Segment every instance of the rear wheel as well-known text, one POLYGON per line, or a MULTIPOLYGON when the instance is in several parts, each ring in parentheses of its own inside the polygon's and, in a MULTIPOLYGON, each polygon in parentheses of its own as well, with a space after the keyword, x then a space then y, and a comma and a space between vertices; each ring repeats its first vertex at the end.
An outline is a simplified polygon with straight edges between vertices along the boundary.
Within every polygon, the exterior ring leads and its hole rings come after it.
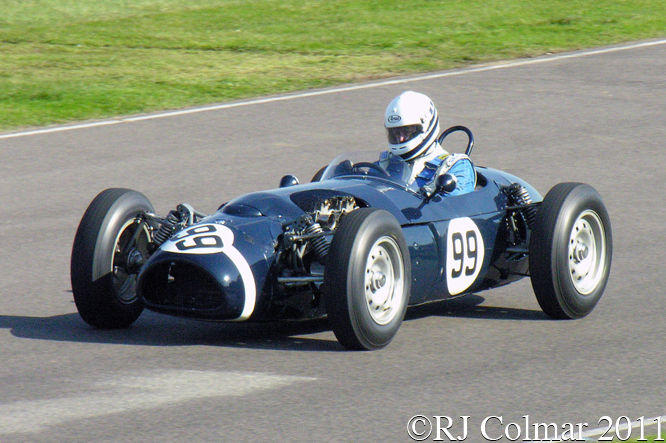
POLYGON ((149 257, 148 244, 151 239, 149 230, 139 216, 143 213, 154 211, 151 203, 143 194, 127 189, 114 189, 103 190, 89 205, 79 225, 74 242, 71 261, 71 280, 74 300, 80 315, 90 325, 101 328, 118 328, 127 327, 137 319, 143 310, 143 305, 136 293, 136 280, 142 264, 149 257))
POLYGON ((396 219, 386 211, 368 208, 362 208, 349 213, 342 218, 327 255, 324 279, 324 298, 329 322, 339 342, 348 349, 363 350, 379 349, 388 345, 398 331, 405 314, 410 293, 411 267, 409 254, 401 228, 396 219))
POLYGON ((532 285, 539 304, 546 314, 556 319, 570 319, 584 317, 594 309, 605 289, 610 272, 612 256, 612 240, 610 220, 606 209, 600 196, 591 186, 578 183, 561 183, 552 188, 545 197, 537 212, 529 246, 529 263, 532 285))

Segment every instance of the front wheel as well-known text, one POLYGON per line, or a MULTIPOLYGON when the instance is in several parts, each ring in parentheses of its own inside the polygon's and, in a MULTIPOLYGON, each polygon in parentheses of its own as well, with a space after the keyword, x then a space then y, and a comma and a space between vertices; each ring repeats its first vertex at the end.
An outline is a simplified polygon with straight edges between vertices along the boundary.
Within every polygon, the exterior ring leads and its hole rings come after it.
POLYGON ((149 229, 141 218, 141 214, 154 211, 151 203, 143 194, 127 189, 114 189, 103 190, 89 205, 79 225, 73 245, 71 261, 71 281, 75 304, 83 320, 93 326, 101 328, 120 328, 127 327, 137 319, 142 312, 143 305, 136 292, 136 280, 141 266, 148 257, 148 245, 151 239, 149 229))
POLYGON ((324 277, 324 299, 329 322, 338 341, 348 349, 361 350, 372 350, 382 348, 389 344, 397 332, 403 320, 407 307, 410 292, 411 268, 409 253, 400 225, 390 213, 379 209, 363 208, 351 212, 343 217, 333 239, 327 256, 324 277))
POLYGON ((529 264, 531 281, 538 302, 544 312, 552 318, 561 319, 570 319, 584 317, 594 309, 605 289, 610 272, 612 256, 612 239, 609 215, 600 196, 591 186, 578 183, 561 183, 552 188, 545 197, 537 212, 529 246, 529 264))

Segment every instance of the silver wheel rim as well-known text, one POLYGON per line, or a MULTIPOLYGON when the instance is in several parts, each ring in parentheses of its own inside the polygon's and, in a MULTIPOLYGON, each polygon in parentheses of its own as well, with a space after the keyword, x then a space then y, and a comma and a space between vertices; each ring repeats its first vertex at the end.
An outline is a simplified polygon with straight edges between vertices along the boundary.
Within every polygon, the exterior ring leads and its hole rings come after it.
MULTIPOLYGON (((137 219, 129 219, 121 228, 115 240, 113 254, 111 262, 112 283, 117 297, 122 303, 132 303, 136 298, 136 288, 137 274, 131 274, 123 267, 118 264, 123 259, 119 256, 125 243, 121 244, 121 239, 125 239, 122 234, 131 236, 134 234, 127 229, 132 225, 138 223, 137 219)), ((145 252, 150 235, 146 227, 144 226, 144 235, 139 236, 137 240, 137 245, 129 252, 135 254, 145 252)))
POLYGON ((380 325, 385 325, 392 321, 398 313, 403 302, 404 282, 403 262, 399 247, 394 239, 387 235, 378 239, 371 248, 366 261, 364 277, 364 289, 366 306, 370 315, 374 322, 380 325))
POLYGON ((586 210, 576 219, 571 232, 568 247, 568 260, 571 280, 576 290, 583 295, 588 295, 597 287, 602 278, 605 269, 606 251, 606 241, 604 228, 600 218, 597 213, 591 210, 586 210))

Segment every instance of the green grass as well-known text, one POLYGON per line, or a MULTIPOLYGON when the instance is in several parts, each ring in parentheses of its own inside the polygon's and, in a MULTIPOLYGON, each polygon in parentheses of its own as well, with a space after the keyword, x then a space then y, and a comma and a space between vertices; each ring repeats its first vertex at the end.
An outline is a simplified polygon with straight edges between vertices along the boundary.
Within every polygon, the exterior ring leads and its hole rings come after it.
POLYGON ((662 0, 418 0, 409 1, 312 0, 1 0, 0 5, 0 130, 175 108, 227 100, 456 67, 471 64, 666 36, 666 2, 662 0))
MULTIPOLYGON (((646 436, 645 439, 647 440, 638 440, 638 438, 632 438, 628 440, 623 440, 627 443, 658 443, 664 440, 656 440, 657 436, 646 436)), ((617 442, 622 441, 616 438, 612 441, 617 442)), ((664 438, 663 436, 662 439, 664 438)))

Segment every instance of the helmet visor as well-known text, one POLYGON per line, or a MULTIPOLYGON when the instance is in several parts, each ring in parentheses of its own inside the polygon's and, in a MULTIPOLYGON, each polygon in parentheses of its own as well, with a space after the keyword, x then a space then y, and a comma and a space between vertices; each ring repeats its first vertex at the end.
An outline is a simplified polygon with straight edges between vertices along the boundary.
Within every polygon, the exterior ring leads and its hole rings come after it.
POLYGON ((389 143, 394 145, 408 142, 422 132, 422 126, 417 124, 411 125, 403 126, 399 127, 387 128, 388 135, 388 139, 389 143))

